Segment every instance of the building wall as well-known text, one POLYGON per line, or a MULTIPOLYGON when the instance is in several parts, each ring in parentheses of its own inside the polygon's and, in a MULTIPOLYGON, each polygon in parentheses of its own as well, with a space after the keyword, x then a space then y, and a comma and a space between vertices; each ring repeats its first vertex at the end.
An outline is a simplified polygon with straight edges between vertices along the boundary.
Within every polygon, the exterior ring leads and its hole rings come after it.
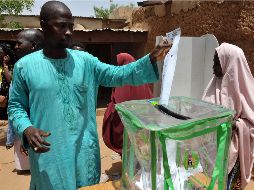
POLYGON ((40 26, 39 17, 33 16, 12 16, 6 15, 4 18, 4 22, 7 23, 9 23, 13 21, 15 22, 19 22, 24 28, 40 28, 40 26))
POLYGON ((127 23, 131 22, 132 18, 132 15, 133 11, 139 9, 136 7, 120 6, 111 13, 110 12, 109 19, 125 19, 127 23))
MULTIPOLYGON (((81 25, 84 27, 81 29, 87 29, 91 30, 107 28, 117 29, 121 29, 125 27, 125 20, 118 19, 112 20, 107 19, 105 20, 99 18, 79 17, 74 17, 74 25, 75 23, 74 29, 76 25, 81 25)), ((15 16, 5 15, 4 20, 4 22, 9 23, 12 21, 17 22, 18 22, 25 28, 40 28, 39 16, 33 16, 35 15, 27 16, 29 15, 23 16, 15 16)))
POLYGON ((191 36, 196 37, 208 34, 214 34, 220 43, 225 42, 234 44, 242 48, 246 56, 252 71, 254 74, 254 5, 254 1, 222 1, 218 2, 196 1, 195 4, 189 4, 186 8, 184 0, 177 6, 183 6, 185 8, 177 7, 174 3, 172 4, 168 3, 162 7, 142 7, 133 13, 132 28, 147 29, 149 31, 146 51, 149 52, 154 46, 156 36, 162 35, 178 27, 181 27, 183 36, 191 36), (158 8, 165 11, 165 15, 157 14, 158 8))

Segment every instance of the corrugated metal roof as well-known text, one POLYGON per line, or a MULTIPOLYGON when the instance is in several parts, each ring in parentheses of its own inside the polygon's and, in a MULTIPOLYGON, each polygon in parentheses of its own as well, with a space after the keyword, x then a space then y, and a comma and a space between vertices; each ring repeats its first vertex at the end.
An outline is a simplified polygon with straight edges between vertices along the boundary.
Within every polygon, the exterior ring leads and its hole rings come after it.
POLYGON ((170 2, 171 4, 172 0, 146 0, 148 1, 137 2, 138 6, 146 7, 147 6, 162 5, 160 4, 169 3, 170 2))
MULTIPOLYGON (((0 31, 20 31, 24 29, 19 29, 7 28, 0 28, 0 31)), ((25 29, 27 28, 23 28, 25 29)))
MULTIPOLYGON (((82 18, 87 19, 100 20, 104 20, 119 21, 124 21, 127 19, 106 19, 93 17, 89 17, 77 16, 73 16, 73 18, 82 18)), ((4 16, 8 16, 23 17, 21 16, 26 17, 38 17, 39 19, 39 15, 16 15, 2 14, 4 16)))
POLYGON ((74 30, 77 31, 82 31, 86 32, 97 31, 108 31, 123 32, 149 32, 146 30, 132 29, 117 29, 106 28, 102 29, 97 29, 91 30, 87 29, 81 30, 74 30))
MULTIPOLYGON (((107 31, 122 32, 148 32, 147 30, 133 29, 115 29, 105 28, 103 29, 97 29, 91 30, 87 29, 81 30, 73 30, 76 31, 88 32, 97 31, 107 31)), ((0 31, 4 31, 8 32, 15 31, 20 31, 26 29, 32 29, 30 28, 17 29, 9 28, 0 28, 0 31)), ((34 28, 37 29, 42 29, 40 28, 34 28)))

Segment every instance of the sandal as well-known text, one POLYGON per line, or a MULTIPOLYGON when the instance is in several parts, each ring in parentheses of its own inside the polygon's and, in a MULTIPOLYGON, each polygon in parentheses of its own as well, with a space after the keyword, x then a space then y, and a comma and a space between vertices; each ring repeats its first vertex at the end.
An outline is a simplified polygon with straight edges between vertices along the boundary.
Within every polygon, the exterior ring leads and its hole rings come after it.
POLYGON ((9 144, 5 146, 7 147, 6 148, 7 150, 12 148, 14 145, 13 144, 9 144))

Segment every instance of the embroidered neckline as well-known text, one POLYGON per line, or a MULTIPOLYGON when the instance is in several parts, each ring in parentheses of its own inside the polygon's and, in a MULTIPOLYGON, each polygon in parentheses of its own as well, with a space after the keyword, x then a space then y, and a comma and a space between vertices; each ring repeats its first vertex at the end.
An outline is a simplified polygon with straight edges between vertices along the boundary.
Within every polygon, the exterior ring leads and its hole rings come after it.
POLYGON ((62 104, 62 108, 61 108, 64 118, 64 120, 69 128, 71 129, 69 130, 73 130, 74 122, 76 117, 75 112, 73 106, 73 97, 70 92, 74 91, 73 90, 70 85, 70 82, 67 76, 67 70, 66 66, 70 60, 70 54, 68 50, 66 50, 67 52, 67 57, 63 59, 55 59, 49 58, 45 56, 42 50, 41 51, 42 55, 43 53, 43 58, 47 59, 53 66, 55 68, 55 72, 57 81, 58 90, 57 94, 60 98, 62 104))

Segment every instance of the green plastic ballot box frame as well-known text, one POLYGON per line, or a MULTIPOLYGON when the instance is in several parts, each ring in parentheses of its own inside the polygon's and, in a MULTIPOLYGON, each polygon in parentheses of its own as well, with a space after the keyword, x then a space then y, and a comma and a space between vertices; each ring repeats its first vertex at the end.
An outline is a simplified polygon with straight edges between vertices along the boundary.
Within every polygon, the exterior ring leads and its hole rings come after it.
MULTIPOLYGON (((123 154, 122 189, 142 189, 142 188, 137 186, 137 182, 141 177, 140 171, 146 172, 149 176, 150 185, 144 186, 143 189, 159 190, 175 190, 169 163, 167 151, 167 140, 175 141, 177 145, 176 161, 176 165, 180 167, 182 161, 186 163, 185 166, 193 162, 187 159, 195 157, 194 164, 198 165, 202 165, 202 175, 209 177, 210 184, 206 186, 199 179, 195 179, 195 175, 191 176, 192 180, 188 180, 189 188, 186 189, 191 189, 191 182, 194 178, 195 183, 199 183, 199 187, 204 187, 201 189, 212 190, 216 189, 221 190, 225 190, 227 179, 228 152, 230 141, 232 120, 234 112, 219 105, 210 104, 206 102, 185 97, 170 97, 168 105, 163 105, 163 108, 169 109, 169 113, 157 106, 158 99, 146 100, 134 100, 117 104, 116 108, 125 127, 124 133, 123 154), (201 152, 201 148, 208 149, 214 143, 216 149, 210 151, 206 150, 207 157, 214 155, 213 164, 209 163, 201 152), (201 143, 200 146, 196 147, 196 151, 190 156, 186 156, 183 149, 193 144, 201 143), (158 187, 158 182, 162 181, 158 177, 158 173, 163 175, 163 187, 158 187), (209 142, 209 138, 215 142, 209 142)), ((181 190, 185 190, 184 186, 181 190)))

